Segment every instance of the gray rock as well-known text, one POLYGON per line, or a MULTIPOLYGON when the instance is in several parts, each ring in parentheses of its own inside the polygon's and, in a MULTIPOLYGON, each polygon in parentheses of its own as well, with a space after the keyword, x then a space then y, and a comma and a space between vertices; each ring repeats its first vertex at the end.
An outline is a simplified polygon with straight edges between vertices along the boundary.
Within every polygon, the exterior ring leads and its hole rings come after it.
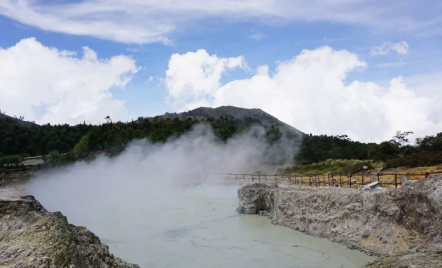
POLYGON ((50 268, 57 267, 106 268, 110 267, 119 268, 138 268, 138 266, 133 264, 129 264, 111 254, 107 245, 103 244, 98 237, 84 227, 79 227, 69 224, 66 217, 59 212, 50 213, 32 196, 27 196, 17 199, 0 199, 0 234, 0 267, 21 268, 21 267, 34 268, 46 267, 50 268))
POLYGON ((361 233, 362 238, 367 238, 371 235, 371 231, 369 229, 365 229, 362 233, 362 235, 361 233))
POLYGON ((351 244, 361 250, 381 255, 392 254, 422 247, 433 248, 442 248, 442 176, 438 175, 416 182, 411 185, 387 191, 362 191, 354 189, 335 187, 313 187, 298 185, 293 185, 281 187, 259 183, 245 186, 238 190, 238 195, 241 201, 238 210, 242 213, 255 211, 249 207, 256 207, 256 211, 264 210, 273 223, 279 224, 311 234, 324 237, 347 245, 351 244), (373 236, 381 236, 383 240, 375 239, 367 244, 365 239, 361 239, 361 230, 369 230, 373 236))

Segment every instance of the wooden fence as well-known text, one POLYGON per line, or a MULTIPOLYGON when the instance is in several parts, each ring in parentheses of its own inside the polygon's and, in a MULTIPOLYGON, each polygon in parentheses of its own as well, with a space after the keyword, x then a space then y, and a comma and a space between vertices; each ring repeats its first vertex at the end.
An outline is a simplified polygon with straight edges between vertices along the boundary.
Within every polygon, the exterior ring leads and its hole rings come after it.
POLYGON ((267 174, 243 174, 225 173, 219 174, 231 179, 235 179, 236 181, 247 182, 268 182, 279 183, 284 182, 288 184, 296 184, 314 186, 332 186, 341 187, 358 188, 376 181, 378 181, 387 188, 396 188, 402 185, 402 178, 405 178, 410 181, 420 180, 436 174, 442 174, 442 170, 441 172, 411 173, 368 173, 346 174, 324 174, 320 175, 298 174, 275 174, 271 175, 267 174))

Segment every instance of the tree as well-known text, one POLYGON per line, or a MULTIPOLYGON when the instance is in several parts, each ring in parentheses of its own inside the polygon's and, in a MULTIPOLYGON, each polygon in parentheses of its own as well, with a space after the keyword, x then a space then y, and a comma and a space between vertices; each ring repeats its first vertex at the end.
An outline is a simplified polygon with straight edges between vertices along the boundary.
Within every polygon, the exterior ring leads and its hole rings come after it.
POLYGON ((12 137, 8 137, 3 140, 3 145, 2 147, 5 154, 13 154, 17 152, 15 152, 15 148, 14 139, 13 141, 12 137))
POLYGON ((405 146, 409 144, 409 140, 407 137, 414 133, 411 131, 397 131, 395 136, 393 136, 393 138, 389 141, 395 144, 399 147, 401 147, 405 146))
POLYGON ((377 146, 370 150, 369 155, 370 158, 376 161, 384 161, 384 162, 390 159, 394 158, 398 156, 400 152, 398 144, 388 141, 384 142, 383 142, 377 146))
POLYGON ((347 141, 351 141, 351 139, 347 136, 349 135, 337 135, 336 138, 347 141))
POLYGON ((417 138, 416 140, 417 148, 421 151, 442 151, 442 132, 440 133, 439 133, 435 136, 427 136, 423 138, 417 138))

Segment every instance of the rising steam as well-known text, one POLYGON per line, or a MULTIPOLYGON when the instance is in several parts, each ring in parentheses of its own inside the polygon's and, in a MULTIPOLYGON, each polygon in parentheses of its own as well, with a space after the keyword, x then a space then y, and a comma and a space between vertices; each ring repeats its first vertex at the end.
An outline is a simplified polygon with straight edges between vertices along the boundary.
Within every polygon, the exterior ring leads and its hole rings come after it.
MULTIPOLYGON (((241 249, 251 250, 254 256, 261 256, 267 253, 267 246, 256 242, 262 232, 260 223, 253 218, 239 216, 235 210, 238 204, 237 193, 239 185, 215 174, 223 172, 253 172, 264 164, 285 158, 288 163, 292 161, 296 146, 283 137, 277 142, 270 145, 266 142, 266 131, 260 127, 253 127, 248 131, 223 142, 216 138, 210 126, 198 124, 194 129, 186 134, 161 144, 154 144, 146 140, 133 141, 123 153, 116 157, 101 156, 90 162, 78 162, 70 166, 41 172, 35 176, 27 186, 27 191, 34 196, 50 211, 61 211, 68 219, 70 223, 86 226, 110 246, 111 252, 127 261, 136 263, 143 267, 222 267, 225 263, 227 254, 233 258, 227 267, 245 267, 249 259, 241 249), (253 223, 260 225, 253 227, 253 223)), ((268 266, 265 262, 261 267, 268 266)))
POLYGON ((270 145, 265 142, 265 130, 261 127, 253 127, 248 131, 233 137, 226 142, 218 141, 209 125, 199 124, 186 134, 162 144, 154 144, 147 140, 139 140, 132 142, 122 154, 113 158, 101 156, 90 162, 78 162, 70 166, 40 173, 28 184, 27 191, 36 196, 48 209, 66 211, 66 207, 70 208, 74 203, 87 205, 105 203, 119 203, 149 195, 165 194, 168 190, 179 187, 211 182, 215 179, 223 180, 217 173, 252 172, 264 164, 271 162, 271 160, 285 158, 286 163, 292 161, 295 150, 295 145, 290 143, 283 137, 280 141, 270 145))

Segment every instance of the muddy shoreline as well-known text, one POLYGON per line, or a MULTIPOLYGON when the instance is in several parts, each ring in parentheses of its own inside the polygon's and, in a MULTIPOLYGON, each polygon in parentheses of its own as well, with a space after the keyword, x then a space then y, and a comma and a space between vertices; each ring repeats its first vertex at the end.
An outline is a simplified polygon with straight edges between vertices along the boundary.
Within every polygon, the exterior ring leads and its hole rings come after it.
MULTIPOLYGON (((316 236, 325 238, 365 252, 373 255, 395 259, 395 255, 402 254, 397 260, 406 258, 405 255, 419 254, 420 258, 410 258, 409 263, 427 258, 429 267, 442 267, 442 176, 434 176, 405 187, 389 191, 367 192, 354 189, 347 189, 331 187, 281 186, 258 183, 245 186, 238 190, 240 201, 238 212, 246 214, 259 214, 267 216, 273 224, 281 225, 316 236)), ((389 266, 366 266, 369 267, 397 267, 392 264, 389 266)), ((396 266, 400 267, 413 267, 411 266, 396 266)))

